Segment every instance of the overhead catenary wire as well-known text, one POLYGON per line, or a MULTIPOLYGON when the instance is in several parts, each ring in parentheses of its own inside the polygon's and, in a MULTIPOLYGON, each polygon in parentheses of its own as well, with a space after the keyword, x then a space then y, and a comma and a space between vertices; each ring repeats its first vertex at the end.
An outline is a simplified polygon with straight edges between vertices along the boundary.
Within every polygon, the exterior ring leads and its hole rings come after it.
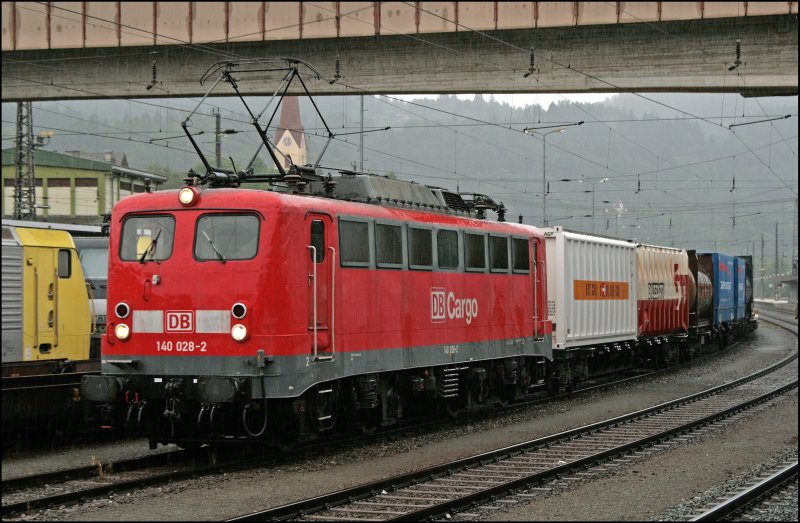
MULTIPOLYGON (((443 125, 443 127, 448 127, 451 125, 443 125)), ((522 155, 526 158, 529 157, 526 155, 522 155)), ((703 119, 701 117, 697 117, 695 118, 699 118, 703 119)), ((659 169, 656 171, 660 171, 662 169, 659 169)), ((686 113, 684 114, 688 114, 690 113, 686 113)), ((614 131, 612 132, 617 132, 615 131, 614 131)), ((423 105, 422 107, 424 107, 423 105)), ((624 135, 623 136, 624 138, 624 135)))

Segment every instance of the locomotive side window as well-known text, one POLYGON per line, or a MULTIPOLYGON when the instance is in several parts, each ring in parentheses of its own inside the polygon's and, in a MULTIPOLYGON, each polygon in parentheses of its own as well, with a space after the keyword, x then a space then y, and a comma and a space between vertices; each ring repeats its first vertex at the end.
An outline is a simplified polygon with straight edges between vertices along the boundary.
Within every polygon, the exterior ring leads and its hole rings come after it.
POLYGON ((71 275, 71 254, 70 250, 66 249, 60 249, 58 252, 57 270, 59 278, 69 278, 71 275))
POLYGON ((366 222, 360 222, 345 220, 340 220, 339 223, 340 258, 342 265, 346 265, 368 267, 370 262, 369 229, 369 224, 366 222))
MULTIPOLYGON (((311 244, 315 249, 315 263, 320 263, 324 260, 325 254, 324 223, 320 220, 313 220, 311 224, 311 244)), ((308 255, 312 255, 310 251, 308 255)))
POLYGON ((173 216, 157 215, 148 215, 144 216, 133 216, 126 219, 122 226, 119 257, 122 261, 138 261, 142 263, 149 261, 163 261, 172 255, 175 227, 175 221, 173 216))
POLYGON ((486 268, 485 251, 485 237, 482 235, 468 233, 464 233, 465 249, 465 259, 466 269, 469 271, 482 271, 486 268))
POLYGON ((526 273, 530 271, 530 264, 528 246, 528 240, 520 238, 512 238, 512 252, 513 272, 526 273))
POLYGON ((375 224, 377 264, 380 267, 385 267, 402 268, 403 260, 402 229, 400 225, 375 224))
POLYGON ((433 254, 432 241, 432 230, 409 227, 409 267, 416 269, 432 269, 433 261, 432 252, 433 254))
POLYGON ((490 267, 493 272, 507 272, 508 268, 508 238, 489 235, 489 241, 490 267))
POLYGON ((446 230, 439 230, 437 233, 437 243, 438 265, 440 269, 457 269, 459 265, 458 234, 456 231, 446 230))
POLYGON ((200 217, 197 222, 194 246, 194 257, 201 261, 212 261, 244 260, 254 258, 258 249, 259 219, 254 215, 209 214, 200 217))

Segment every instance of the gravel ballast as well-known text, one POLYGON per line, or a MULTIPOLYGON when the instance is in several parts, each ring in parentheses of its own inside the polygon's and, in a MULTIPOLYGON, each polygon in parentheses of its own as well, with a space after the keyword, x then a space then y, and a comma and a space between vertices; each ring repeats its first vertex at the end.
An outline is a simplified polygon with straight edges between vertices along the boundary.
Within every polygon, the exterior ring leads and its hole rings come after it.
MULTIPOLYGON (((689 369, 678 369, 647 382, 627 385, 608 392, 594 393, 446 429, 389 442, 379 440, 354 448, 334 451, 321 458, 302 460, 267 469, 215 475, 95 501, 75 507, 45 511, 20 518, 42 520, 218 520, 421 468, 577 427, 680 397, 740 377, 796 351, 797 338, 762 322, 761 327, 745 342, 689 369)), ((671 510, 705 492, 783 452, 797 452, 797 391, 769 403, 757 412, 731 424, 719 433, 712 433, 619 468, 612 473, 488 516, 500 520, 617 520, 670 519, 671 510)))

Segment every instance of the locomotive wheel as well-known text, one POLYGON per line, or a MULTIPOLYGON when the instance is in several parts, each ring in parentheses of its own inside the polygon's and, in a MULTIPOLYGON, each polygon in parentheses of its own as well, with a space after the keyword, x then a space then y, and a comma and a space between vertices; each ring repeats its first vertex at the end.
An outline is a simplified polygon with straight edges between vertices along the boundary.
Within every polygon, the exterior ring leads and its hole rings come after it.
POLYGON ((299 443, 299 438, 300 432, 297 418, 291 417, 280 423, 276 428, 274 438, 276 447, 283 452, 288 452, 297 448, 299 443))
POLYGON ((271 432, 276 447, 283 452, 288 452, 298 447, 300 439, 300 416, 306 415, 288 401, 274 403, 273 414, 270 423, 274 422, 271 432))

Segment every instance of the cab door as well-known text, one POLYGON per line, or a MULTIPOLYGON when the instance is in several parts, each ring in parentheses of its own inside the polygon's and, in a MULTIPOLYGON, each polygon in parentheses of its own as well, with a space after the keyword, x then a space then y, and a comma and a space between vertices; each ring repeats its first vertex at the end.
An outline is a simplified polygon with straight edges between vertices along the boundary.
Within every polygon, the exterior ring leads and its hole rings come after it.
POLYGON ((58 348, 58 303, 59 299, 58 276, 59 260, 64 264, 69 264, 69 250, 35 247, 27 247, 25 251, 25 273, 26 288, 25 295, 33 297, 33 303, 26 304, 26 308, 33 314, 26 314, 26 340, 23 361, 50 359, 54 348, 58 348), (32 343, 28 344, 28 339, 32 339, 32 343))
POLYGON ((315 361, 331 359, 335 350, 335 315, 334 317, 336 251, 333 245, 333 221, 330 215, 322 213, 308 212, 305 221, 305 250, 304 257, 307 269, 308 327, 311 340, 310 351, 315 361))

